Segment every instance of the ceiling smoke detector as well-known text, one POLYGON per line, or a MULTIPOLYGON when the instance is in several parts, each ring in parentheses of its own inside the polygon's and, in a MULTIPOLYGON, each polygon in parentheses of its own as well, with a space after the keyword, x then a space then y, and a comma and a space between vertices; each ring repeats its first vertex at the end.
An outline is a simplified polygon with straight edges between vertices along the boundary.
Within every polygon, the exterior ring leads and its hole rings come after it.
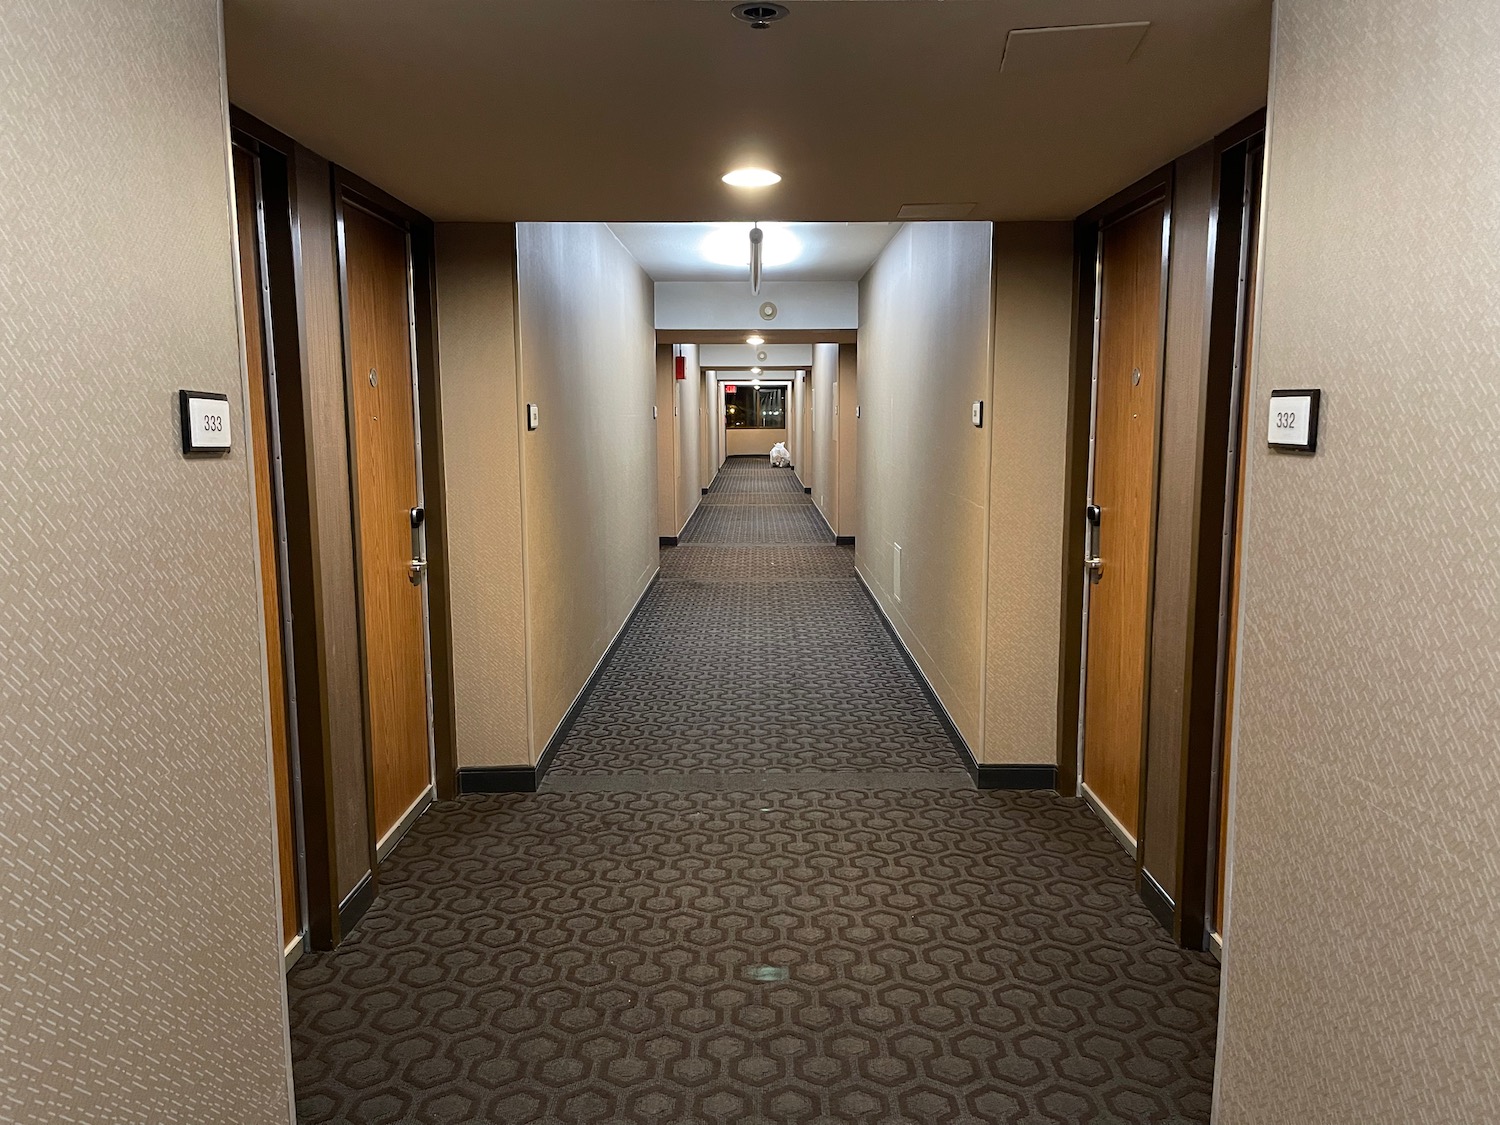
POLYGON ((789 14, 789 10, 783 5, 775 3, 742 3, 735 6, 732 11, 734 17, 756 29, 766 29, 774 22, 782 20, 789 14))

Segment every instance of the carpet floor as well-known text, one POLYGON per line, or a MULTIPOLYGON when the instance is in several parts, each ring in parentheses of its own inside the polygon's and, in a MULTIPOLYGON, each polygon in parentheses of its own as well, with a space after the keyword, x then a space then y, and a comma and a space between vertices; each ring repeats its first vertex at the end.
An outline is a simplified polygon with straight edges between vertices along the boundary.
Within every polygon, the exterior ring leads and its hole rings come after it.
POLYGON ((1219 971, 1210 957, 1176 949, 1133 893, 1131 863, 1086 804, 1052 794, 974 791, 944 728, 854 576, 851 550, 838 547, 792 473, 738 457, 727 463, 676 547, 663 549, 661 577, 591 693, 538 794, 468 797, 433 807, 385 864, 381 895, 353 937, 336 952, 306 955, 289 976, 299 1120, 307 1122, 719 1125, 1043 1125, 1185 1125, 1208 1122, 1219 971))

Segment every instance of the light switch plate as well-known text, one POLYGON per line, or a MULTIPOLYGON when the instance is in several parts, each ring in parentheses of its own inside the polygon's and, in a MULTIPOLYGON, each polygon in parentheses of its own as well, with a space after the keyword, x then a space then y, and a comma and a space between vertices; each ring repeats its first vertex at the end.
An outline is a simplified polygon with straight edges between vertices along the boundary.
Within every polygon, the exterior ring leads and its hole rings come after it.
POLYGON ((528 431, 533 431, 539 428, 539 409, 537 404, 530 402, 527 406, 527 427, 528 431))
POLYGON ((1316 452, 1321 393, 1319 389, 1305 390, 1273 390, 1270 396, 1267 444, 1272 448, 1285 451, 1311 453, 1316 452))
POLYGON ((981 427, 983 423, 983 401, 977 401, 972 404, 971 411, 971 418, 972 424, 976 427, 981 427))
POLYGON ((653 419, 655 420, 659 418, 658 411, 658 406, 653 405, 653 419))

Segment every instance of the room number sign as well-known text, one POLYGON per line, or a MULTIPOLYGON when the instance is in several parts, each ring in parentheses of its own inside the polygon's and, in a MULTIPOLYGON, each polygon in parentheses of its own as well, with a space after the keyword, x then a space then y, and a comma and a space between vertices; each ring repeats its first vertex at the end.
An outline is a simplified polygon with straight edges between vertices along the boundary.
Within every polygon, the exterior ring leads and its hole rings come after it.
POLYGON ((226 394, 180 390, 179 395, 182 448, 183 454, 222 453, 231 449, 229 401, 226 394))
POLYGON ((1316 451, 1321 391, 1315 390, 1273 390, 1270 397, 1268 427, 1268 445, 1279 450, 1312 453, 1316 451))

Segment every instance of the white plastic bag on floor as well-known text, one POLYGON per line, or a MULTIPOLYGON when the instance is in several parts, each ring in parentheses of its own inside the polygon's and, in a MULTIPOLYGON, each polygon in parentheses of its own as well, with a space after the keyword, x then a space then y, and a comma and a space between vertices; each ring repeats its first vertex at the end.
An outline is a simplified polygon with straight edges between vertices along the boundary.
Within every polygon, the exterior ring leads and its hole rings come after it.
POLYGON ((773 467, 789 467, 793 463, 789 451, 784 443, 778 442, 773 447, 770 453, 770 462, 773 467))

